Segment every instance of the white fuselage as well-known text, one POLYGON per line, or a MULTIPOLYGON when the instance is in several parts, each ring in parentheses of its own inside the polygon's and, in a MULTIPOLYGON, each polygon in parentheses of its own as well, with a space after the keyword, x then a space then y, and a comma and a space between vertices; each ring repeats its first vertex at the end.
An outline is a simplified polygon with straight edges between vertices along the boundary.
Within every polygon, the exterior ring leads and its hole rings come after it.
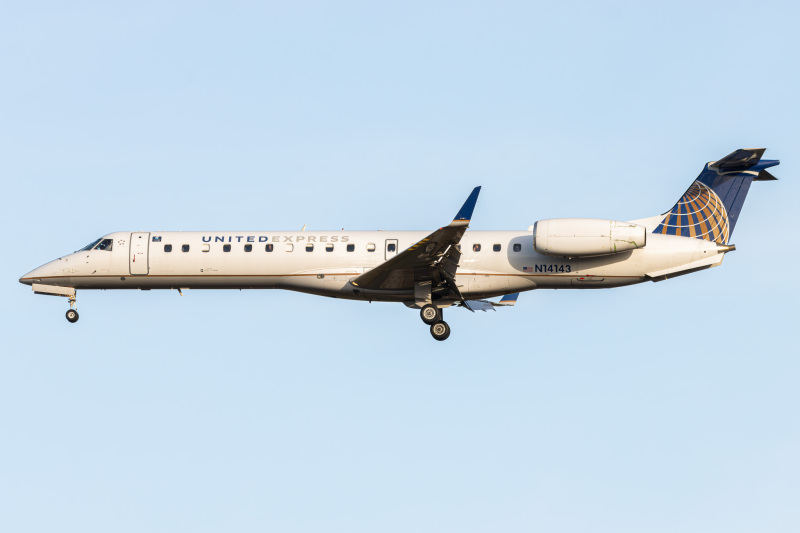
MULTIPOLYGON (((426 236, 424 231, 339 231, 275 232, 253 231, 249 232, 116 232, 103 237, 112 240, 111 250, 96 249, 72 253, 39 267, 21 278, 22 283, 88 289, 284 289, 341 298, 414 303, 414 291, 363 291, 349 283, 351 279, 379 265, 426 236)), ((541 288, 606 288, 633 284, 655 278, 654 273, 676 275, 681 272, 716 266, 723 257, 714 242, 669 235, 648 234, 646 246, 632 251, 587 258, 565 258, 542 255, 534 251, 532 235, 530 231, 466 231, 460 243, 462 253, 455 280, 466 299, 484 298, 541 288)))

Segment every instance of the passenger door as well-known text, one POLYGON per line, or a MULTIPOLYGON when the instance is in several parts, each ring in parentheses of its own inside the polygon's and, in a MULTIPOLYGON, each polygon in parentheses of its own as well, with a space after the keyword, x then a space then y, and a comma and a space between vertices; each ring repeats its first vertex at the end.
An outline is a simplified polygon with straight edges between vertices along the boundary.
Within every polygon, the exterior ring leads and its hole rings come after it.
POLYGON ((147 275, 149 272, 149 239, 150 233, 138 232, 131 233, 130 246, 130 271, 131 275, 147 275))

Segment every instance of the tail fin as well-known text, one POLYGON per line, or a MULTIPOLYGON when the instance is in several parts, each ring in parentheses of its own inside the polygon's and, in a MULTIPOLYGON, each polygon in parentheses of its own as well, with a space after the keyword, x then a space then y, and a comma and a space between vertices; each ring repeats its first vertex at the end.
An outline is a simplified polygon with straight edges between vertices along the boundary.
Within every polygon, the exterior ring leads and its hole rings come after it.
POLYGON ((739 149, 720 160, 706 164, 705 168, 671 210, 663 215, 662 220, 653 233, 673 235, 702 239, 727 244, 733 231, 752 181, 776 180, 766 169, 779 164, 778 160, 761 160, 765 149, 739 149))

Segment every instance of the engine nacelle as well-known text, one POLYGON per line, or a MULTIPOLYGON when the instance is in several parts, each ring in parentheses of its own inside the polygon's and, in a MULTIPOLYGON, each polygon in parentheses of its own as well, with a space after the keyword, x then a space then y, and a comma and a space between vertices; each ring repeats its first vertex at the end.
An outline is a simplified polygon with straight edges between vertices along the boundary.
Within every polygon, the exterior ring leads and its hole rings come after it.
POLYGON ((567 257, 598 256, 619 253, 644 247, 646 243, 646 228, 633 223, 599 219, 550 219, 538 221, 534 224, 533 235, 534 248, 538 253, 552 256, 567 257))

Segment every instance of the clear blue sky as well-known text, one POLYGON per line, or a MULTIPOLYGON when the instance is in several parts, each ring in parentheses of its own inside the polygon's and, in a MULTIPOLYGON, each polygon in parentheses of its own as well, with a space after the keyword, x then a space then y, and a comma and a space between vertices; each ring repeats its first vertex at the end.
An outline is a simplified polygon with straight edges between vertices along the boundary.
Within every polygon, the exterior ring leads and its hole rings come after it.
POLYGON ((796 2, 692 2, 662 3, 403 2, 399 3, 7 2, 0 18, 0 172, 4 237, 0 383, 0 531, 64 532, 220 531, 433 532, 543 531, 554 532, 797 532, 800 528, 800 363, 795 339, 798 321, 796 206, 799 194, 798 9, 796 2), (450 220, 474 185, 484 185, 472 222, 473 229, 524 229, 540 218, 574 216, 630 219, 658 214, 670 208, 706 163, 741 147, 764 147, 783 164, 773 170, 782 181, 754 184, 732 239, 738 249, 719 268, 666 282, 605 291, 523 293, 516 308, 490 313, 448 312, 452 338, 434 342, 416 313, 400 305, 343 302, 284 292, 81 292, 79 324, 67 324, 65 299, 35 295, 17 277, 112 230, 385 229, 435 229, 450 220))

